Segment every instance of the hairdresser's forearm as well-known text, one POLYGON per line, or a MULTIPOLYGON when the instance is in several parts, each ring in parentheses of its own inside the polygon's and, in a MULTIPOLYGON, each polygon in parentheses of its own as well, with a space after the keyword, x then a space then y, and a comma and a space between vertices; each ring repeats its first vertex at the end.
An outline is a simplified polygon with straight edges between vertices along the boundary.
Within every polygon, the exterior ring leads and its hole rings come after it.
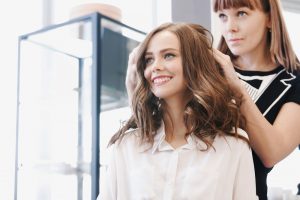
POLYGON ((299 144, 299 134, 296 133, 296 127, 292 128, 287 128, 287 130, 284 129, 282 124, 290 122, 279 122, 273 125, 269 123, 259 110, 248 94, 246 90, 243 90, 243 101, 242 105, 241 110, 246 119, 246 131, 247 131, 252 149, 257 153, 263 163, 267 167, 271 167, 284 158, 299 144))

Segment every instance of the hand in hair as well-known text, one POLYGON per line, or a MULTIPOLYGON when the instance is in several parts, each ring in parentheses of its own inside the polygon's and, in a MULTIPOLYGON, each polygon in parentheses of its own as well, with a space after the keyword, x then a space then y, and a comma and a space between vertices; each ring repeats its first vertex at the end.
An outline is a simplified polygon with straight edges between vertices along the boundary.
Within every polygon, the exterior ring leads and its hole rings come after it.
POLYGON ((223 70, 226 78, 232 90, 237 92, 241 93, 242 89, 242 85, 240 80, 237 75, 234 69, 233 64, 229 55, 224 54, 218 50, 217 49, 213 49, 213 53, 214 57, 219 64, 223 70))
POLYGON ((126 78, 126 87, 129 100, 130 103, 132 95, 137 83, 137 53, 139 49, 139 46, 138 46, 134 48, 130 54, 129 57, 127 69, 126 78))

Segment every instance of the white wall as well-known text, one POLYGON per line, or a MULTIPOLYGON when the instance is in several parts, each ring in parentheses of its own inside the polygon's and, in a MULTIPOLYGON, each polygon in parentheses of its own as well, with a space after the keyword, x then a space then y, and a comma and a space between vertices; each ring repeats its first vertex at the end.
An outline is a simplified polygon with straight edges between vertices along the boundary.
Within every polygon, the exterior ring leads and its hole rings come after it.
POLYGON ((31 31, 40 27, 42 22, 41 13, 41 1, 37 0, 19 1, 15 0, 11 0, 4 3, 0 8, 0 22, 1 26, 0 43, 1 60, 0 69, 0 89, 1 93, 0 104, 0 175, 0 199, 7 200, 13 199, 14 175, 15 163, 15 137, 16 133, 15 129, 16 125, 16 104, 17 82, 16 84, 17 76, 17 49, 18 35, 31 31))

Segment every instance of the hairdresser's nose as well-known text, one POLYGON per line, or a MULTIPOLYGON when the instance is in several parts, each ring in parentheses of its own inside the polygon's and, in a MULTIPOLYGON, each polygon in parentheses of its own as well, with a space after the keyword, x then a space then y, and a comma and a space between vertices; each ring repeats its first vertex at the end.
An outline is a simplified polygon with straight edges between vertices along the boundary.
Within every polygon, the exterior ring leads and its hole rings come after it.
POLYGON ((232 18, 228 17, 226 24, 226 31, 231 33, 232 32, 237 32, 238 30, 238 23, 236 19, 234 18, 232 18))

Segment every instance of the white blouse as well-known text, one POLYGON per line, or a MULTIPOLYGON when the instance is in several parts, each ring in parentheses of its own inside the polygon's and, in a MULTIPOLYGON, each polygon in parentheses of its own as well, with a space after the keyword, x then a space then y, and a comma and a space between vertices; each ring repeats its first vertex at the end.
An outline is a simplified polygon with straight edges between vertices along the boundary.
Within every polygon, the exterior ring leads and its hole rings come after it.
MULTIPOLYGON (((109 161, 105 176, 106 182, 100 184, 100 194, 97 200, 198 200, 202 199, 207 200, 256 200, 255 179, 254 169, 251 151, 247 143, 242 140, 227 136, 217 136, 212 144, 215 149, 211 148, 207 151, 200 151, 199 148, 203 149, 207 146, 193 134, 187 138, 187 144, 175 149, 165 141, 165 133, 163 125, 155 137, 154 145, 152 147, 145 144, 139 146, 139 137, 136 130, 132 130, 125 136, 120 144, 116 143, 110 147, 110 152, 109 161)), ((247 134, 243 130, 239 129, 240 134, 247 137, 247 134)))

